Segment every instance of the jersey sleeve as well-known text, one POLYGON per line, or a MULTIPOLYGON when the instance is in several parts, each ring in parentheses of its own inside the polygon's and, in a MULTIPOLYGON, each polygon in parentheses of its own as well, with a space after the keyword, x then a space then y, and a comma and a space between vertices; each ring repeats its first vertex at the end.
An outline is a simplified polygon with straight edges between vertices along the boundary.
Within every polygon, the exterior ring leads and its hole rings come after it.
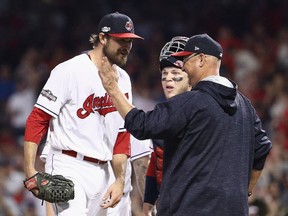
POLYGON ((255 139, 255 143, 253 169, 260 170, 262 170, 264 166, 266 159, 267 156, 272 147, 272 143, 269 139, 265 131, 262 129, 261 122, 255 111, 254 110, 255 116, 254 115, 255 122, 254 120, 255 139))
POLYGON ((61 64, 52 70, 50 76, 47 81, 40 93, 36 103, 35 106, 40 109, 44 111, 52 116, 56 118, 58 115, 62 106, 69 100, 68 96, 69 90, 71 84, 70 81, 71 80, 69 71, 70 71, 68 67, 61 64))
POLYGON ((131 154, 131 147, 130 138, 130 134, 126 131, 122 132, 119 132, 114 146, 113 152, 114 156, 116 154, 126 154, 129 158, 131 154))
POLYGON ((35 142, 35 143, 39 144, 42 139, 46 134, 48 130, 49 122, 52 117, 52 116, 39 109, 35 107, 30 114, 26 122, 26 124, 24 140, 27 141, 35 142))
POLYGON ((130 139, 131 141, 131 156, 130 160, 133 161, 139 158, 150 155, 152 150, 150 146, 153 145, 150 143, 152 143, 150 139, 144 140, 139 140, 135 138, 135 137, 131 135, 130 139))

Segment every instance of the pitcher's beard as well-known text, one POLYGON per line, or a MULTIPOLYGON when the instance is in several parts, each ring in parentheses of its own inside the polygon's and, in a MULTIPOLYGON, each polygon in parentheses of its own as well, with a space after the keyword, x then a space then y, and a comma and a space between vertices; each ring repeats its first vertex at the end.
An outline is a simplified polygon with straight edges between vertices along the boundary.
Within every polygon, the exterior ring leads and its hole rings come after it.
POLYGON ((128 58, 128 54, 126 54, 124 55, 119 52, 115 53, 117 54, 112 54, 111 51, 110 53, 106 47, 104 47, 103 50, 104 55, 108 58, 109 62, 112 62, 110 63, 115 64, 119 66, 120 67, 121 67, 125 66, 128 58))

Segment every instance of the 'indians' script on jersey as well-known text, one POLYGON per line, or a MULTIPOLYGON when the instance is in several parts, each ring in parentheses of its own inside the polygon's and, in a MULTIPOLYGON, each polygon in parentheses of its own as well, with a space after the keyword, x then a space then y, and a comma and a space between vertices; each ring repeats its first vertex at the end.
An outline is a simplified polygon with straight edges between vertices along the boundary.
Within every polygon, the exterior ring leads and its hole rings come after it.
MULTIPOLYGON (((100 97, 94 97, 94 93, 89 96, 86 99, 83 104, 83 107, 78 109, 77 112, 77 116, 82 119, 83 119, 87 117, 92 113, 97 112, 101 115, 105 116, 108 113, 112 112, 117 111, 114 105, 110 96, 109 96, 106 92, 104 96, 100 97)), ((128 93, 125 93, 125 95, 128 99, 128 93)))

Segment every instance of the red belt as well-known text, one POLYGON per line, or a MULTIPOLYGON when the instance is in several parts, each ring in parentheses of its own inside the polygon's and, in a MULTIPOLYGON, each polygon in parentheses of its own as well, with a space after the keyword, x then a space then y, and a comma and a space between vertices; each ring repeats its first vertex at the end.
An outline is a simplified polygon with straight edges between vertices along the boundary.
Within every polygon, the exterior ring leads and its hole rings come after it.
MULTIPOLYGON (((87 157, 89 156, 85 156, 84 155, 83 160, 86 161, 98 164, 104 164, 108 162, 106 161, 102 161, 95 158, 87 157)), ((76 152, 72 150, 62 150, 62 153, 75 158, 77 157, 77 152, 76 152)))

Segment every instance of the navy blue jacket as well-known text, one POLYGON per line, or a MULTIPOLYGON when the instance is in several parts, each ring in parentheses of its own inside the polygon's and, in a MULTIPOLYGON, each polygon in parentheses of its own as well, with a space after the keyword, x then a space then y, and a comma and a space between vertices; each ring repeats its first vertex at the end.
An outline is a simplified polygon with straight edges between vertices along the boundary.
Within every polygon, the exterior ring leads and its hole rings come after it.
POLYGON ((155 138, 165 140, 164 155, 163 180, 160 192, 158 215, 163 216, 235 216, 248 216, 248 186, 252 169, 262 170, 267 156, 272 146, 265 131, 261 127, 261 122, 249 100, 238 91, 235 82, 233 89, 210 81, 201 81, 191 91, 176 96, 165 102, 157 104, 153 110, 146 113, 135 108, 128 113, 125 119, 125 128, 139 139, 155 138))

